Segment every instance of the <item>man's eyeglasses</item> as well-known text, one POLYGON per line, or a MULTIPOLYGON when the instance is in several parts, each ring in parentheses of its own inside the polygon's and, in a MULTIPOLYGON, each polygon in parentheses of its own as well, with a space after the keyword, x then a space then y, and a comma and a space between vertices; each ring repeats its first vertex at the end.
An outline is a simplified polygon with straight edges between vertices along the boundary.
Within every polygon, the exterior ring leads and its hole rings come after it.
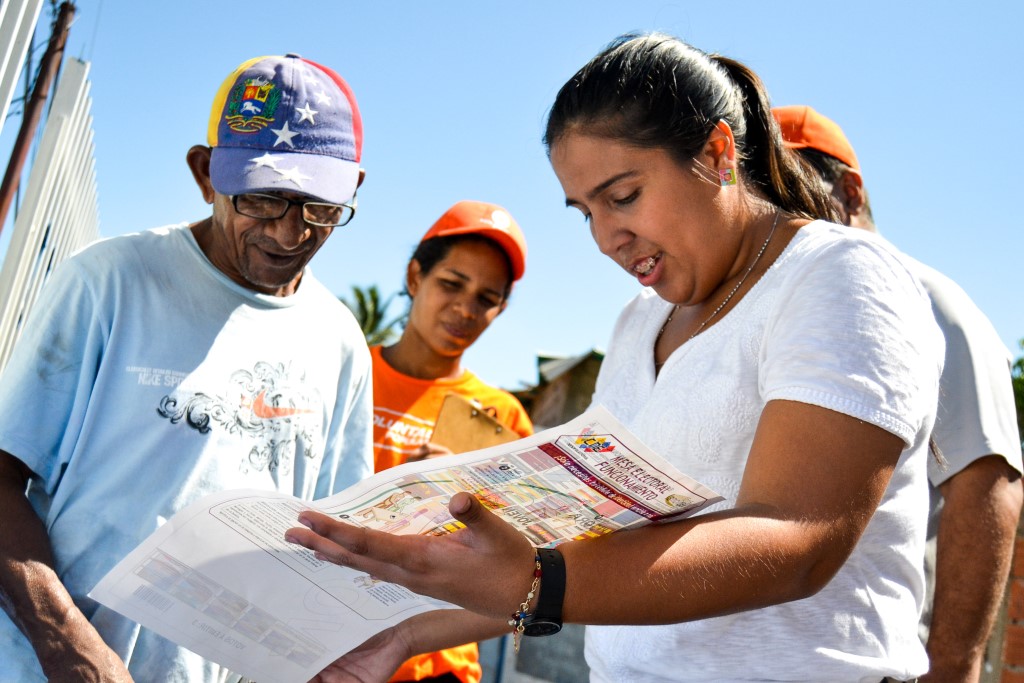
POLYGON ((334 204, 318 202, 294 200, 279 196, 255 193, 230 196, 235 210, 241 215, 264 220, 275 220, 284 217, 293 204, 301 207, 303 220, 309 224, 321 227, 338 227, 346 225, 354 216, 357 204, 355 196, 349 204, 334 204))

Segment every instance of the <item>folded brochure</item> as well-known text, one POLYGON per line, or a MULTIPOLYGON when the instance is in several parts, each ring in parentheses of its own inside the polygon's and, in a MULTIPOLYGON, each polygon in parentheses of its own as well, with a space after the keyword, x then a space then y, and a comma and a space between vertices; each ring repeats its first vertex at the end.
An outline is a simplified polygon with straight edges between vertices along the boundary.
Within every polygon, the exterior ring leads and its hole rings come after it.
POLYGON ((297 525, 297 514, 304 509, 314 509, 352 524, 391 533, 442 535, 462 527, 448 512, 449 497, 460 491, 472 492, 492 511, 520 530, 537 547, 551 547, 568 540, 593 538, 624 529, 683 519, 722 499, 717 493, 684 475, 630 434, 605 408, 598 406, 569 422, 522 439, 463 454, 411 463, 380 472, 333 496, 310 502, 276 492, 249 490, 224 491, 204 497, 173 516, 110 571, 90 593, 90 597, 201 656, 261 683, 295 683, 307 681, 329 664, 375 634, 414 615, 434 609, 452 609, 456 606, 424 596, 355 570, 318 560, 310 550, 283 541, 286 530, 297 525))

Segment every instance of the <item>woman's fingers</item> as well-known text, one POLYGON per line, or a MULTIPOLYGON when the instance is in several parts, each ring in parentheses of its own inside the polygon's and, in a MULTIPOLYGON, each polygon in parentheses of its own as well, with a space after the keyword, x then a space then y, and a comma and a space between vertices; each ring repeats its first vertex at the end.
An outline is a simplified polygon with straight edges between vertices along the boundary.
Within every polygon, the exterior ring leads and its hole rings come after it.
POLYGON ((466 528, 444 536, 395 535, 346 524, 321 513, 306 510, 299 514, 299 521, 305 526, 289 529, 285 539, 312 550, 325 560, 371 574, 378 578, 405 586, 413 591, 453 603, 483 615, 504 617, 523 599, 532 581, 534 549, 527 538, 468 493, 457 493, 449 501, 449 513, 466 528))
POLYGON ((482 508, 477 499, 469 493, 461 492, 453 495, 449 503, 449 511, 455 518, 464 523, 468 520, 475 522, 482 508))
POLYGON ((478 552, 502 554, 513 551, 515 547, 528 543, 522 533, 495 513, 489 510, 474 496, 468 493, 461 492, 454 495, 449 502, 449 513, 466 527, 463 540, 464 544, 472 547, 478 552))
POLYGON ((505 560, 516 557, 516 551, 524 555, 524 549, 528 549, 532 557, 532 544, 518 529, 507 522, 498 514, 488 509, 475 497, 467 493, 458 493, 453 496, 449 503, 449 511, 455 519, 465 525, 465 529, 459 532, 461 543, 475 553, 493 557, 497 560, 505 560))
POLYGON ((324 514, 307 510, 299 514, 299 522, 305 526, 290 529, 285 533, 286 540, 314 551, 321 558, 334 563, 368 573, 378 578, 415 588, 408 583, 410 577, 405 570, 405 561, 416 556, 411 548, 395 548, 417 540, 415 536, 396 536, 359 527, 338 521, 324 514))

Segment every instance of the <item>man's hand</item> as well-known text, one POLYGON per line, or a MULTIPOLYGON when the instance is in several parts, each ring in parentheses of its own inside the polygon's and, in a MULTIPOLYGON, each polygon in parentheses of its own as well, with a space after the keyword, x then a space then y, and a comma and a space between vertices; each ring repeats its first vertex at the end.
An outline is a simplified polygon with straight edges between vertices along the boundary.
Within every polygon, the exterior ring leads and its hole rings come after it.
POLYGON ((392 627, 373 636, 364 643, 332 663, 311 680, 310 683, 385 683, 409 655, 408 645, 402 638, 398 627, 392 627))
POLYGON ((477 640, 494 637, 509 630, 504 619, 491 620, 463 610, 433 610, 415 616, 370 638, 364 643, 332 663, 309 683, 383 683, 389 679, 404 661, 417 654, 435 651, 477 640))

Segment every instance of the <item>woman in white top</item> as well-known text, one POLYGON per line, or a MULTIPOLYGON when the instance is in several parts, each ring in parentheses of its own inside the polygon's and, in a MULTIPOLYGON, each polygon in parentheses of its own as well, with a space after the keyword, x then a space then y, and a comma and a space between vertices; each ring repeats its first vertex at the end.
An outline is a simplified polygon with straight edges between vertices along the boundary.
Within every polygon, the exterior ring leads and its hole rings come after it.
MULTIPOLYGON (((548 122, 545 144, 569 206, 581 210, 600 249, 645 288, 618 319, 595 396, 656 451, 724 495, 727 501, 689 520, 558 546, 566 566, 562 620, 588 624, 587 653, 593 681, 875 681, 913 679, 928 668, 915 628, 921 602, 928 438, 934 419, 943 345, 925 294, 888 242, 817 219, 835 216, 825 192, 782 142, 763 85, 750 69, 662 34, 620 37, 576 74, 559 92, 548 122)), ((335 561, 465 607, 473 613, 439 612, 412 620, 380 636, 323 673, 323 680, 376 680, 400 653, 507 630, 508 616, 530 590, 535 553, 527 541, 465 493, 450 505, 468 529, 444 538, 392 537, 355 529, 308 512, 299 517, 309 529, 291 530, 288 537, 335 561)), ((554 591, 556 573, 545 571, 528 613, 554 591)))

